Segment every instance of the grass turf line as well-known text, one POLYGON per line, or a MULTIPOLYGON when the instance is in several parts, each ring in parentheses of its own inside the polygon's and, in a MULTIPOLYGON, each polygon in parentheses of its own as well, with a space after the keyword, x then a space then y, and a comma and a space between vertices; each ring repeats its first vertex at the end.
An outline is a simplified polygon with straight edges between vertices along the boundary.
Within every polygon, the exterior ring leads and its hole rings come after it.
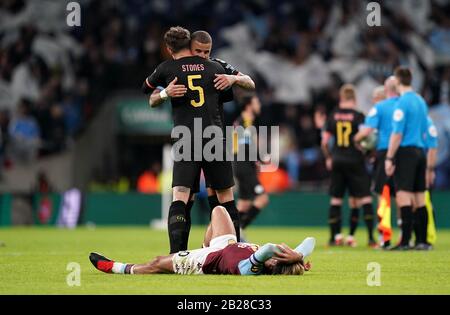
MULTIPOLYGON (((313 265, 312 271, 301 277, 289 276, 264 276, 252 277, 230 276, 190 276, 168 275, 131 276, 103 274, 94 269, 88 259, 89 252, 96 251, 122 262, 143 263, 155 256, 167 254, 168 245, 167 232, 151 230, 144 227, 104 227, 93 229, 81 228, 74 230, 64 230, 53 228, 16 228, 0 229, 0 256, 0 294, 184 294, 320 294, 450 294, 450 230, 438 230, 438 243, 432 252, 386 252, 367 248, 365 230, 361 227, 357 234, 359 246, 355 248, 325 248, 329 232, 324 228, 250 228, 246 237, 255 243, 262 244, 269 242, 279 243, 284 242, 293 247, 309 235, 317 238, 317 247, 311 258, 313 265), (70 262, 80 263, 81 269, 81 287, 68 287, 66 280, 69 273, 66 268, 70 262), (369 287, 366 280, 369 274, 366 266, 371 262, 381 263, 381 287, 369 287)), ((200 248, 205 227, 194 227, 191 232, 190 249, 200 248)))

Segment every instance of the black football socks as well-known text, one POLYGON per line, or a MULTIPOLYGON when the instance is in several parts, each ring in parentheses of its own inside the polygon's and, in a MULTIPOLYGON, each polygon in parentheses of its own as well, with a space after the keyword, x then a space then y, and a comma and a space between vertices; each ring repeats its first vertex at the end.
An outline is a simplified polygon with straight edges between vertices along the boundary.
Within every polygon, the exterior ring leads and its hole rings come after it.
POLYGON ((330 241, 332 244, 335 240, 336 235, 341 233, 341 206, 333 205, 331 205, 329 209, 329 215, 330 237, 330 241))
POLYGON ((211 196, 208 196, 208 201, 210 209, 210 213, 212 214, 213 209, 218 206, 220 205, 219 201, 216 194, 215 194, 211 196))
POLYGON ((351 209, 350 222, 350 231, 349 235, 352 236, 354 236, 357 228, 358 227, 359 215, 359 208, 353 208, 351 209))
POLYGON ((427 235, 428 217, 427 209, 424 205, 423 207, 417 208, 415 213, 414 214, 414 228, 416 236, 416 245, 421 244, 426 244, 427 242, 427 235))
POLYGON ((410 240, 411 239, 413 219, 412 206, 405 206, 400 208, 401 213, 402 225, 401 229, 402 231, 401 246, 409 246, 410 240))
POLYGON ((171 205, 169 211, 168 225, 168 229, 170 245, 170 252, 171 254, 187 250, 188 239, 187 226, 186 207, 188 206, 182 201, 174 201, 171 205))
POLYGON ((252 223, 253 221, 258 215, 261 211, 259 208, 253 205, 252 206, 248 211, 240 213, 240 222, 242 229, 245 229, 248 225, 252 223))
POLYGON ((372 203, 369 203, 362 206, 364 215, 364 220, 367 228, 368 234, 369 242, 374 242, 373 232, 374 226, 374 211, 372 203))

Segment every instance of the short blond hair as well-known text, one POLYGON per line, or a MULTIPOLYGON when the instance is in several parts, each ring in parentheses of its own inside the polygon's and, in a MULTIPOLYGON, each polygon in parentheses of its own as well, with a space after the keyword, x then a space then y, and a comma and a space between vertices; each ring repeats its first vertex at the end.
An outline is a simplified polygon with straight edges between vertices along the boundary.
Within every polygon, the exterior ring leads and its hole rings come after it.
POLYGON ((342 101, 356 101, 356 89, 354 85, 350 84, 346 84, 342 86, 340 90, 340 97, 342 101))
POLYGON ((382 100, 386 99, 385 87, 383 86, 379 86, 374 89, 372 96, 373 99, 377 99, 382 100))
POLYGON ((304 266, 303 266, 302 262, 296 262, 298 263, 289 264, 281 263, 277 263, 273 270, 273 274, 286 275, 303 275, 305 270, 304 266))

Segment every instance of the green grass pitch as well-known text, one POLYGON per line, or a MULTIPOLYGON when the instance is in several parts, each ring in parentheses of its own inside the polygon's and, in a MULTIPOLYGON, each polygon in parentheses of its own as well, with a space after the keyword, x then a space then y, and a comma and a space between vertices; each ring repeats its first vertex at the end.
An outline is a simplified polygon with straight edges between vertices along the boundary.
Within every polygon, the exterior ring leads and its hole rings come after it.
MULTIPOLYGON (((153 230, 143 227, 116 227, 108 228, 65 230, 53 228, 22 228, 0 229, 0 294, 173 294, 177 295, 194 294, 230 294, 235 295, 260 294, 450 294, 450 231, 442 230, 438 232, 438 243, 432 252, 386 252, 365 247, 366 239, 365 232, 361 226, 357 236, 359 248, 326 248, 327 228, 250 228, 246 235, 252 242, 262 244, 266 242, 285 242, 291 246, 296 246, 305 236, 314 236, 317 240, 316 250, 312 257, 313 269, 304 276, 264 276, 252 277, 230 276, 190 276, 168 275, 131 276, 102 274, 93 268, 88 259, 89 252, 97 251, 119 261, 128 262, 145 262, 157 255, 165 254, 168 249, 167 232, 153 230), (366 267, 371 261, 381 264, 381 286, 367 286, 368 271, 366 267), (81 265, 80 286, 68 286, 66 279, 70 272, 66 268, 71 261, 81 265)), ((204 227, 194 227, 191 233, 190 248, 198 248, 201 243, 204 227)))

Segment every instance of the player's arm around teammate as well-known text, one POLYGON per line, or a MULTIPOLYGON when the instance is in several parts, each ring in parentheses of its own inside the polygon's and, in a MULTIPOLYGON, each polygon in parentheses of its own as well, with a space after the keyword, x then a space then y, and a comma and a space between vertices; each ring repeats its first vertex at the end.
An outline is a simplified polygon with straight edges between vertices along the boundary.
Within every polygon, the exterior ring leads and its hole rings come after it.
MULTIPOLYGON (((246 90, 255 90, 255 84, 251 77, 238 71, 232 66, 226 62, 220 59, 215 58, 211 60, 218 62, 224 67, 226 74, 217 74, 214 82, 217 89, 221 91, 226 90, 235 85, 240 87, 246 90)), ((212 50, 212 37, 208 32, 200 30, 192 33, 191 40, 191 50, 194 55, 207 59, 210 59, 210 55, 212 50)))
POLYGON ((218 90, 225 90, 235 85, 239 86, 247 90, 254 90, 255 88, 255 84, 253 81, 250 76, 240 73, 236 75, 220 74, 216 74, 216 79, 214 80, 215 86, 218 90))
MULTIPOLYGON (((170 98, 177 98, 182 97, 187 93, 187 89, 186 86, 182 85, 177 85, 178 78, 175 78, 166 88, 162 90, 156 89, 154 90, 149 99, 149 105, 152 107, 156 107, 160 105, 165 101, 170 98)), ((144 84, 147 85, 149 84, 147 80, 146 80, 144 84)))
MULTIPOLYGON (((214 82, 215 86, 218 90, 223 91, 228 89, 235 85, 247 90, 255 90, 255 84, 251 77, 238 71, 226 62, 219 59, 213 59, 220 63, 225 69, 227 73, 225 74, 217 74, 214 82)), ((187 88, 183 85, 176 85, 177 79, 176 77, 166 88, 162 90, 158 89, 154 90, 150 97, 149 102, 151 107, 155 107, 161 104, 169 98, 183 97, 187 93, 187 88)), ((198 31, 191 34, 191 52, 196 55, 209 60, 212 47, 212 38, 206 31, 198 31)), ((151 88, 146 80, 143 87, 144 90, 151 88)))

